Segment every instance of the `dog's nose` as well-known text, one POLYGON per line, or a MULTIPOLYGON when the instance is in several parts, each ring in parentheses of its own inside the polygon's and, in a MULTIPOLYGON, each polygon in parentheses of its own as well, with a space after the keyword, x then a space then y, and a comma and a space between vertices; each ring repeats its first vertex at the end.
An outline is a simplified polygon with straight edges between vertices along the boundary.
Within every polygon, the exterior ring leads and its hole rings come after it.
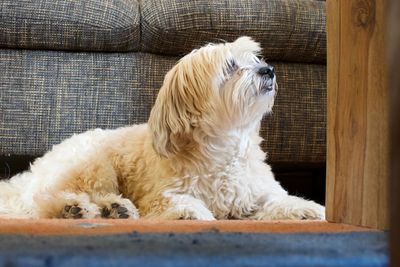
POLYGON ((258 71, 258 74, 263 75, 268 75, 269 78, 273 79, 275 75, 274 68, 275 67, 269 66, 265 67, 261 67, 258 71))

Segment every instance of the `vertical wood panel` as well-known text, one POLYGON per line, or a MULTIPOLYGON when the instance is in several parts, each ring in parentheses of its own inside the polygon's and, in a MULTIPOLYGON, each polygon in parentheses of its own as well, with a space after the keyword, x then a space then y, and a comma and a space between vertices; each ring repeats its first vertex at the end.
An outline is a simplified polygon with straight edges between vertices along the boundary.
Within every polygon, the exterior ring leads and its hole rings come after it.
POLYGON ((386 33, 385 12, 386 0, 327 0, 328 63, 328 118, 327 137, 328 141, 327 154, 327 197, 326 201, 327 217, 329 221, 346 223, 384 229, 388 229, 388 157, 389 143, 388 125, 389 121, 387 76, 386 71, 386 58, 385 39, 386 33))
POLYGON ((391 122, 390 126, 391 130, 391 201, 391 223, 390 227, 391 243, 391 267, 400 267, 400 26, 400 2, 397 0, 391 0, 390 11, 391 9, 391 18, 389 28, 389 45, 390 49, 389 54, 390 66, 391 109, 391 122))

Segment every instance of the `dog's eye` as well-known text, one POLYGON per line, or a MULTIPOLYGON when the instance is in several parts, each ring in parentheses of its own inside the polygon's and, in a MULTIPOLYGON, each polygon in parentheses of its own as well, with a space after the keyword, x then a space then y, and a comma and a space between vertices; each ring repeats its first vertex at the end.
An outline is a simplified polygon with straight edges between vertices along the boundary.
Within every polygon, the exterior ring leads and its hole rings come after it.
POLYGON ((227 64, 227 72, 230 73, 234 71, 238 68, 237 63, 232 59, 228 61, 227 64))

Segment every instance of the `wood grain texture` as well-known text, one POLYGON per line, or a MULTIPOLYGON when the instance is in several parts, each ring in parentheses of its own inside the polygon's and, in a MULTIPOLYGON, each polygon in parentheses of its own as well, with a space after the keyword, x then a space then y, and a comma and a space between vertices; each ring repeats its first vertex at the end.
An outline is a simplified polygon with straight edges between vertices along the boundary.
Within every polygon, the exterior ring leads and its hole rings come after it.
POLYGON ((387 230, 389 219, 388 199, 389 139, 388 128, 389 120, 389 112, 386 64, 386 16, 385 12, 386 0, 327 0, 327 7, 328 68, 327 135, 327 193, 326 197, 327 219, 333 222, 340 222, 387 230))
POLYGON ((391 261, 391 267, 396 267, 400 266, 400 74, 400 8, 400 1, 396 0, 390 0, 390 10, 389 39, 390 78, 391 100, 391 122, 390 126, 391 130, 391 185, 391 199, 390 203, 391 207, 391 229, 390 233, 391 261))

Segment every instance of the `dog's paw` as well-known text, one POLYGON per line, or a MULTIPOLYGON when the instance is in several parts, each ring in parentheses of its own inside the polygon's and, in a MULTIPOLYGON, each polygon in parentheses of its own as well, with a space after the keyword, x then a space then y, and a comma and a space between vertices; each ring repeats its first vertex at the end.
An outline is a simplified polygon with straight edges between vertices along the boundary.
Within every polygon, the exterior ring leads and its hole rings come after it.
POLYGON ((298 197, 292 196, 287 196, 287 197, 274 201, 270 203, 266 203, 263 208, 255 214, 254 218, 260 220, 325 220, 325 207, 314 202, 303 199, 298 197))
POLYGON ((139 214, 136 208, 132 207, 127 207, 118 203, 112 203, 108 206, 106 206, 101 209, 101 217, 105 218, 124 219, 129 219, 127 218, 135 219, 139 218, 139 214))
POLYGON ((69 219, 94 218, 98 215, 97 209, 98 209, 96 205, 94 204, 84 205, 76 203, 72 204, 66 204, 63 209, 61 215, 62 218, 69 219))
POLYGON ((189 203, 176 203, 163 212, 163 213, 160 217, 167 219, 188 220, 206 220, 208 221, 215 220, 215 218, 211 211, 203 205, 196 201, 192 201, 189 203))
POLYGON ((187 208, 181 209, 170 208, 160 214, 156 214, 152 216, 148 217, 150 218, 152 217, 165 219, 172 220, 202 220, 211 221, 216 219, 210 211, 205 211, 197 210, 189 208, 185 207, 187 208))
POLYGON ((96 218, 99 214, 98 206, 90 201, 89 195, 82 193, 78 194, 69 192, 62 192, 59 196, 60 201, 61 202, 57 203, 58 210, 61 209, 61 218, 71 219, 90 218, 96 218))
POLYGON ((212 213, 208 210, 201 210, 186 208, 187 209, 180 210, 177 214, 177 219, 184 220, 206 220, 208 221, 215 220, 215 219, 212 213))
POLYGON ((296 216, 301 216, 301 219, 304 220, 324 220, 325 218, 325 207, 318 204, 310 201, 309 205, 300 210, 299 209, 300 214, 296 216))
POLYGON ((139 211, 132 202, 132 201, 126 198, 122 198, 121 195, 118 195, 110 193, 105 195, 101 194, 96 194, 92 196, 92 200, 99 206, 100 210, 100 215, 102 218, 123 219, 139 219, 139 211))

